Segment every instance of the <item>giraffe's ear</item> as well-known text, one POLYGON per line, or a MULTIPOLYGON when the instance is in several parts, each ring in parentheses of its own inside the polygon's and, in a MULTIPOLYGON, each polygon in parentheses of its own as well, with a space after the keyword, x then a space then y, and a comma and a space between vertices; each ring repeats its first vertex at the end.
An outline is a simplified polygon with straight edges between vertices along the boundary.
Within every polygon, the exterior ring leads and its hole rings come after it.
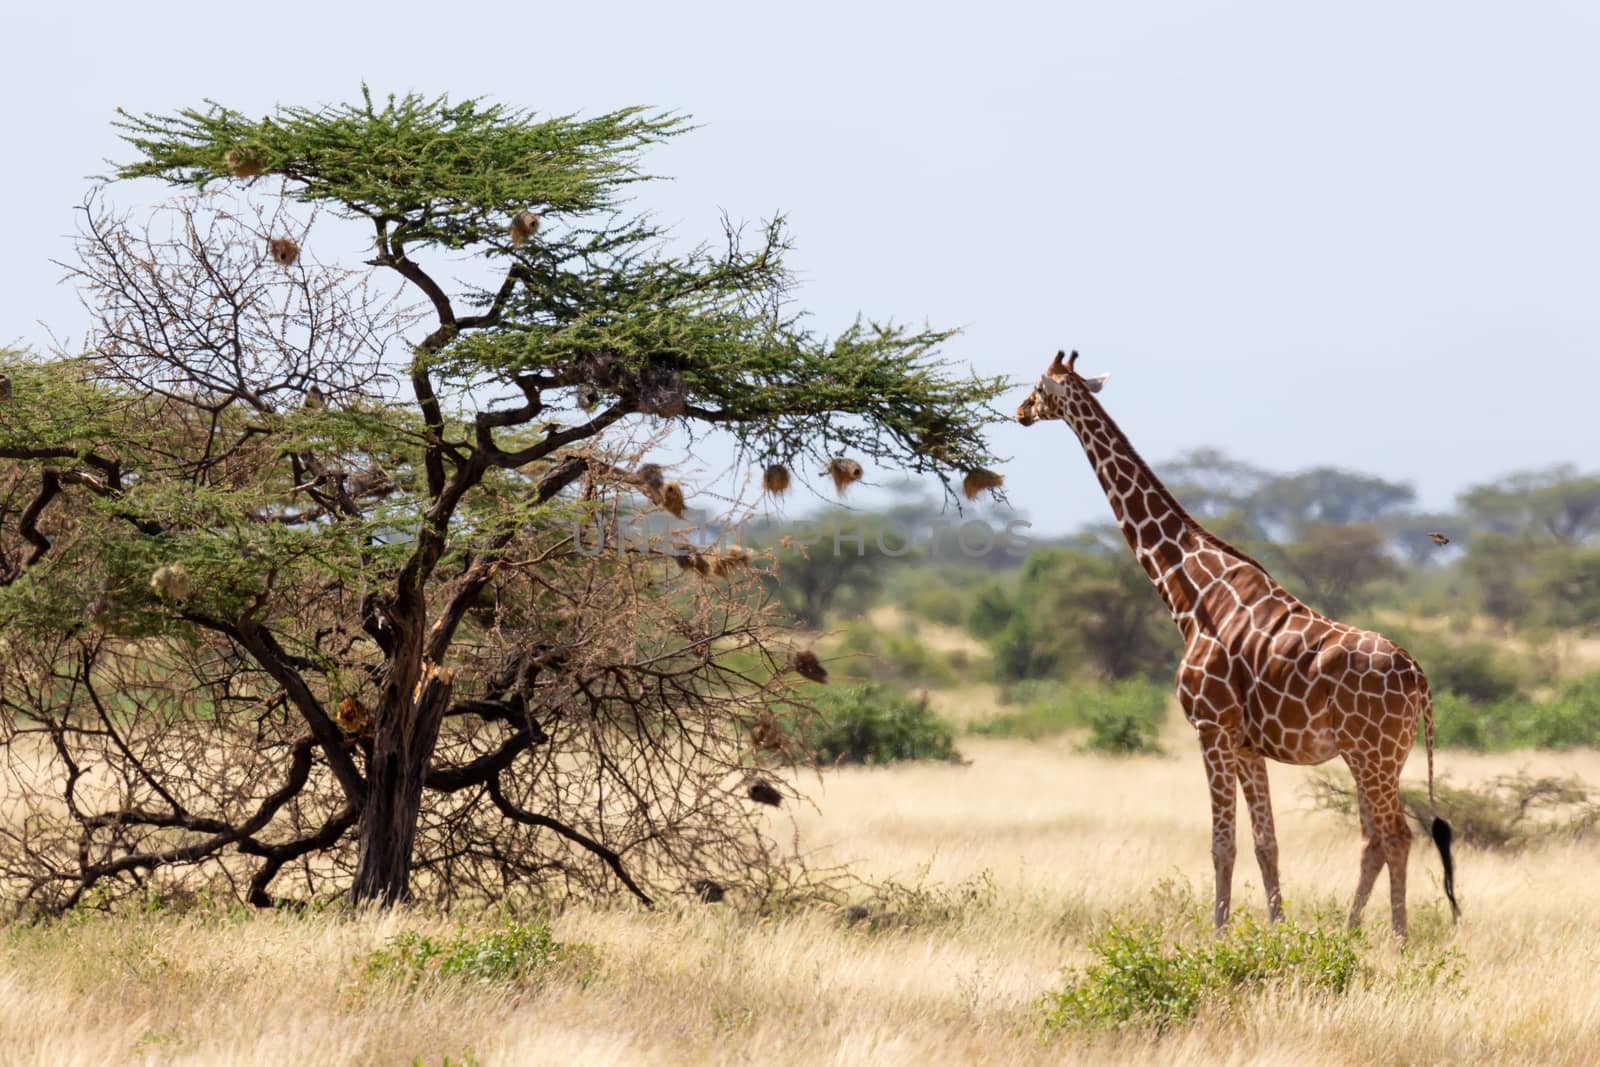
POLYGON ((1109 372, 1083 379, 1090 392, 1099 393, 1111 376, 1109 372))

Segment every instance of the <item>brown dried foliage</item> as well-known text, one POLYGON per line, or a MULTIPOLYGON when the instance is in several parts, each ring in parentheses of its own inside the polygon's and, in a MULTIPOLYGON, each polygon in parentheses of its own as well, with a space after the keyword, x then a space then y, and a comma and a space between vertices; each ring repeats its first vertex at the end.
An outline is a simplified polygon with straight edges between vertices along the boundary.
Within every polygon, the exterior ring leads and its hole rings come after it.
POLYGON ((676 481, 668 481, 661 489, 657 501, 662 508, 681 520, 685 515, 686 503, 684 494, 680 484, 676 481))
POLYGON ((265 167, 260 157, 259 149, 247 146, 230 148, 225 155, 225 162, 231 175, 235 177, 246 178, 259 176, 265 173, 265 167))
POLYGON ((782 802, 782 793, 768 781, 757 775, 752 775, 745 780, 744 785, 746 794, 753 802, 775 807, 780 806, 782 802))
POLYGON ((791 670, 812 681, 819 683, 827 683, 829 675, 827 671, 816 654, 809 650, 793 650, 790 654, 788 664, 791 670))

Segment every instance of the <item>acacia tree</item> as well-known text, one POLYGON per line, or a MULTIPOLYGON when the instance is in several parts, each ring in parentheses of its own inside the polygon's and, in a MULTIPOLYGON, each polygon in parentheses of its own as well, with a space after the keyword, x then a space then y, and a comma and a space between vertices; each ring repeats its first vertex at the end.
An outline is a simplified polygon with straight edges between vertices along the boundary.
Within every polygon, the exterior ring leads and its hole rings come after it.
POLYGON ((88 201, 76 277, 98 322, 87 358, 15 369, 21 388, 0 434, 10 504, 0 505, 0 614, 23 655, 0 692, 16 736, 36 728, 67 783, 63 805, 79 822, 77 882, 67 904, 98 880, 229 849, 260 858, 246 895, 260 904, 279 868, 351 842, 349 893, 357 902, 408 898, 420 830, 429 837, 430 870, 477 862, 519 874, 497 827, 470 812, 553 830, 623 874, 617 850, 540 805, 628 810, 638 832, 690 871, 710 801, 704 775, 737 768, 736 738, 787 685, 746 588, 672 585, 673 563, 615 547, 603 563, 575 552, 560 519, 617 506, 616 486, 638 490, 647 505, 682 512, 681 489, 618 437, 664 429, 726 432, 744 463, 821 463, 841 452, 945 479, 990 461, 980 437, 1002 382, 958 371, 937 356, 949 332, 859 323, 830 340, 809 330, 790 304, 782 220, 765 224, 751 243, 730 228, 725 246, 675 255, 657 226, 621 210, 644 148, 685 131, 683 119, 631 109, 591 118, 544 118, 498 105, 407 96, 377 104, 365 92, 359 105, 282 109, 259 122, 221 106, 118 120, 137 157, 115 173, 200 190, 167 209, 174 222, 141 229, 88 201), (213 722, 240 705, 282 713, 222 767, 182 771, 180 720, 213 722), (330 265, 309 221, 317 210, 367 225, 373 245, 363 264, 330 265), (233 820, 197 813, 195 797, 264 780, 263 750, 275 753, 283 780, 233 820), (126 769, 120 790, 93 779, 69 747, 88 738, 126 769), (572 787, 573 752, 554 744, 555 729, 580 738, 592 773, 572 787), (492 276, 482 287, 445 280, 461 262, 492 276), (118 799, 97 812, 84 798, 107 789, 118 799), (164 779, 137 756, 160 749, 164 779), (565 772, 568 791, 552 798, 546 781, 565 772))

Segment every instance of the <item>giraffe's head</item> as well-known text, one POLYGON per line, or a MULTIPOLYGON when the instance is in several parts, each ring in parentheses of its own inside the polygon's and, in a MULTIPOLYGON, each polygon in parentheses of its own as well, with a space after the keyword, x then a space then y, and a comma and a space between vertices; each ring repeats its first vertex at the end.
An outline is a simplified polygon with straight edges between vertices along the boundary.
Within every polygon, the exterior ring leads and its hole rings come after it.
POLYGON ((1066 410, 1066 400, 1073 390, 1082 389, 1092 393, 1100 391, 1110 374, 1087 377, 1078 374, 1074 368, 1079 354, 1074 350, 1069 357, 1059 350, 1054 359, 1029 395, 1017 409, 1017 418, 1022 425, 1028 426, 1037 421, 1063 418, 1066 410))

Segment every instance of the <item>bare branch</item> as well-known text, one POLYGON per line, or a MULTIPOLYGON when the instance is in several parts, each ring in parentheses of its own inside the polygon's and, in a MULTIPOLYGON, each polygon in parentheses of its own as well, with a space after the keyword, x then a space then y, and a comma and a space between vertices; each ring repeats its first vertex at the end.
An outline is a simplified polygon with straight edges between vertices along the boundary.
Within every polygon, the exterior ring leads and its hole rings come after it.
POLYGON ((601 858, 628 890, 647 907, 654 907, 654 902, 634 881, 623 866, 619 855, 613 850, 568 826, 548 816, 527 811, 507 799, 500 785, 498 775, 489 781, 489 793, 495 804, 505 815, 523 824, 550 829, 601 858))

